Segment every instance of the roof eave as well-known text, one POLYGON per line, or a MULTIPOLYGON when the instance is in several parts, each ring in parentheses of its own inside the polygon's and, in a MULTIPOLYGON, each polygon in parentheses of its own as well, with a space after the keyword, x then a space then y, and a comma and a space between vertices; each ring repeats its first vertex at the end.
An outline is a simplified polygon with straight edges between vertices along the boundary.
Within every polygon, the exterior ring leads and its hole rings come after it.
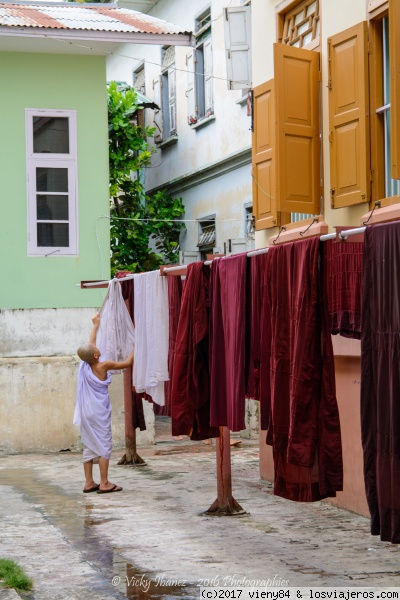
POLYGON ((189 33, 176 34, 128 32, 93 31, 87 30, 73 30, 54 28, 55 29, 48 28, 18 27, 0 26, 0 36, 21 37, 36 39, 47 38, 74 41, 89 41, 109 43, 131 43, 161 45, 190 46, 194 46, 194 38, 193 34, 189 33))

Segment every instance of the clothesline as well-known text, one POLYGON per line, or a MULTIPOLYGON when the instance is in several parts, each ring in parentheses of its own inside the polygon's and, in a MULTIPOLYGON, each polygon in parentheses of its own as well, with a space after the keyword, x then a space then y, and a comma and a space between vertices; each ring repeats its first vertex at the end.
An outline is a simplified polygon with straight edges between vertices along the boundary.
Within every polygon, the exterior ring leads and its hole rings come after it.
MULTIPOLYGON (((367 227, 363 225, 363 227, 345 230, 338 234, 334 233, 331 233, 320 236, 320 241, 326 241, 337 237, 343 240, 350 236, 364 233, 367 227)), ((108 285, 112 280, 105 280, 103 281, 91 282, 75 285, 82 287, 95 287, 101 285, 108 285)), ((268 252, 269 247, 259 249, 250 251, 246 254, 249 257, 257 256, 268 252)), ((188 265, 178 265, 180 266, 166 267, 163 269, 163 273, 172 273, 179 270, 185 269, 188 265)), ((121 282, 132 279, 138 274, 130 274, 117 279, 121 282)), ((212 260, 206 260, 203 264, 208 265, 212 264, 212 260)))

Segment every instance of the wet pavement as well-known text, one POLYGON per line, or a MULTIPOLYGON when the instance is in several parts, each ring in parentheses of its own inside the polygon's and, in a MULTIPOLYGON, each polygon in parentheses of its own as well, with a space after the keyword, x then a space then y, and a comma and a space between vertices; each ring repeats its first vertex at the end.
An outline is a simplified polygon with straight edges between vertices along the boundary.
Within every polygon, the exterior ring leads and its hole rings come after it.
MULTIPOLYGON (((156 418, 156 446, 138 449, 147 464, 138 468, 116 466, 116 462, 123 452, 115 450, 110 469, 110 480, 124 486, 123 492, 105 495, 83 494, 81 455, 69 452, 43 455, 17 455, 0 457, 0 555, 17 561, 34 581, 34 591, 22 596, 27 600, 92 600, 129 598, 135 600, 199 598, 198 584, 234 585, 243 580, 263 582, 269 579, 277 585, 302 586, 400 586, 400 548, 370 536, 368 520, 323 502, 308 504, 295 503, 273 496, 272 485, 259 479, 258 442, 256 438, 242 440, 241 445, 232 449, 233 496, 247 512, 245 516, 215 517, 203 514, 216 498, 215 447, 187 440, 178 441, 171 438, 168 418, 156 418)), ((11 600, 16 595, 4 596, 9 592, 0 591, 0 600, 11 600)))

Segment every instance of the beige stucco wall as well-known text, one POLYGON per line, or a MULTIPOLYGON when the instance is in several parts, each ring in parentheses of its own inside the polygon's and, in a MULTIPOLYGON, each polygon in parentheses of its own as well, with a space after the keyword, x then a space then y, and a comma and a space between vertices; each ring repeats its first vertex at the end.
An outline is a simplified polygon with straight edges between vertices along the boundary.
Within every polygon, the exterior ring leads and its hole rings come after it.
MULTIPOLYGON (((53 452, 68 448, 78 448, 80 444, 79 431, 72 423, 73 417, 79 360, 75 353, 78 346, 90 337, 91 317, 97 308, 85 309, 68 309, 0 310, 0 453, 53 452)), ((114 447, 123 449, 125 442, 125 432, 122 375, 114 375, 110 390, 110 396, 113 409, 112 423, 114 447)), ((138 446, 154 443, 154 413, 151 404, 144 402, 147 431, 137 433, 138 446)))

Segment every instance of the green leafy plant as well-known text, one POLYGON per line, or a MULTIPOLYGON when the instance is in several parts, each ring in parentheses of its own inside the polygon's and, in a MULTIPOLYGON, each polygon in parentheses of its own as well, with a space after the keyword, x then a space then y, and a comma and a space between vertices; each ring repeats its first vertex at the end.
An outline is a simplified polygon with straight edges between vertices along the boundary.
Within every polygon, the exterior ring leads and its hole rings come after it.
POLYGON ((32 589, 33 583, 31 579, 26 574, 22 568, 15 562, 9 559, 0 558, 0 582, 3 586, 16 589, 17 590, 23 590, 27 591, 32 589))
POLYGON ((111 217, 111 266, 113 275, 117 270, 129 270, 135 272, 141 272, 156 269, 162 264, 177 262, 179 253, 179 234, 184 225, 180 220, 184 212, 183 200, 174 198, 165 190, 157 192, 153 197, 146 196, 141 174, 146 167, 150 166, 151 156, 156 150, 150 146, 147 140, 154 136, 155 128, 141 127, 135 123, 134 116, 137 111, 142 109, 137 102, 137 95, 133 89, 121 90, 116 82, 111 82, 108 86, 108 113, 111 217))

